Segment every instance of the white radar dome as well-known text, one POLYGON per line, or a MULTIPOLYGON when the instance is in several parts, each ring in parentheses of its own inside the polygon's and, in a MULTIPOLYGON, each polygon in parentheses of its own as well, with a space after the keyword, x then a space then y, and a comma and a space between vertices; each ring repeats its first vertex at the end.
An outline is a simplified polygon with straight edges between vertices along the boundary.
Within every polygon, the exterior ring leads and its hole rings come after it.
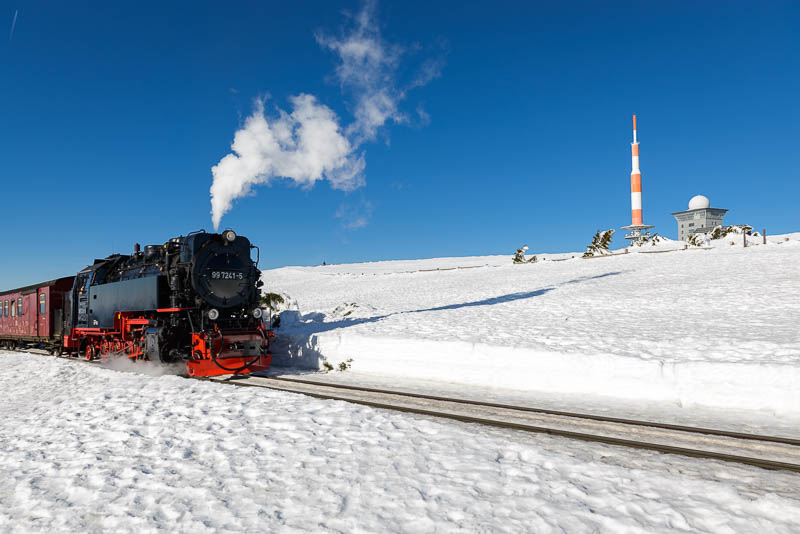
POLYGON ((705 196, 701 195, 695 195, 689 202, 689 210, 704 209, 710 207, 710 203, 709 199, 705 196))

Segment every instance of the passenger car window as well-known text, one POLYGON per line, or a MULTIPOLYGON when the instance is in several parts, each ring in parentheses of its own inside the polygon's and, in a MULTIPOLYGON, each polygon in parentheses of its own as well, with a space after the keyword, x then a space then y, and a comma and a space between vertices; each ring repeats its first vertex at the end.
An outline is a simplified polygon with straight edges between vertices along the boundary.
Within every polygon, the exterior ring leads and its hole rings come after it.
POLYGON ((11 317, 16 317, 16 307, 14 302, 12 299, 11 304, 11 317))
POLYGON ((41 315, 45 315, 46 311, 46 297, 44 293, 39 294, 39 314, 41 315))
POLYGON ((17 299, 17 314, 18 316, 22 316, 23 314, 23 301, 21 297, 17 299))

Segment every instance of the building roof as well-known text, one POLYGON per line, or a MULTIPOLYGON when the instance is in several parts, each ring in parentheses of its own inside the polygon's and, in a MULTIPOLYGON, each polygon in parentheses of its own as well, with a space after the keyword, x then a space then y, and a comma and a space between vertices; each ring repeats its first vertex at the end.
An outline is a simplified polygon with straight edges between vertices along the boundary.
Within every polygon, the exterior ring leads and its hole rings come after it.
POLYGON ((57 279, 48 281, 30 285, 5 291, 0 291, 0 295, 4 295, 14 293, 22 293, 24 294, 31 293, 42 287, 50 287, 55 285, 60 282, 68 280, 71 280, 75 277, 65 277, 57 279))
POLYGON ((689 210, 710 208, 710 201, 707 196, 701 195, 696 195, 690 199, 688 206, 689 210))
POLYGON ((681 214, 689 213, 694 212, 707 211, 705 210, 712 211, 723 212, 723 214, 728 211, 727 209, 713 208, 700 208, 698 209, 691 209, 683 211, 675 212, 672 213, 673 216, 681 214))

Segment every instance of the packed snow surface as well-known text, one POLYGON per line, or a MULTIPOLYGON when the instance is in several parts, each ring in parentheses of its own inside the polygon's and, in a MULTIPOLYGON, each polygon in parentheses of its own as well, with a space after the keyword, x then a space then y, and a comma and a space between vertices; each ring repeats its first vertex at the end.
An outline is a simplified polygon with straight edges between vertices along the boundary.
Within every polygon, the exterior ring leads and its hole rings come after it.
POLYGON ((749 236, 747 249, 740 234, 713 241, 710 247, 683 249, 684 243, 669 240, 600 258, 580 259, 580 254, 540 255, 537 263, 513 265, 510 255, 283 268, 264 272, 265 289, 286 295, 289 309, 282 313, 275 358, 277 365, 347 367, 361 373, 560 394, 593 395, 696 406, 759 410, 793 416, 800 414, 800 280, 800 234, 770 237, 764 246, 760 236, 749 236))
POLYGON ((800 479, 797 475, 438 420, 263 389, 237 387, 170 376, 150 376, 116 371, 50 357, 0 352, 0 391, 0 532, 457 532, 755 532, 788 533, 800 531, 800 503, 796 492, 800 479))

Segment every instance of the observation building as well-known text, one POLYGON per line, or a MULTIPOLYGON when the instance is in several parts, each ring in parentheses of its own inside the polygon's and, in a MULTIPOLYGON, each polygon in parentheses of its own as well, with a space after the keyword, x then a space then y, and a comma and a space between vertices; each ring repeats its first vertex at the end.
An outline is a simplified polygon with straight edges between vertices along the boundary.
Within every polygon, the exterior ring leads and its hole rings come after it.
POLYGON ((710 201, 706 196, 700 195, 696 195, 689 201, 688 210, 679 212, 672 213, 676 220, 678 225, 678 239, 686 241, 690 234, 701 232, 705 233, 710 231, 714 228, 723 224, 723 217, 728 210, 724 209, 710 208, 710 201))

